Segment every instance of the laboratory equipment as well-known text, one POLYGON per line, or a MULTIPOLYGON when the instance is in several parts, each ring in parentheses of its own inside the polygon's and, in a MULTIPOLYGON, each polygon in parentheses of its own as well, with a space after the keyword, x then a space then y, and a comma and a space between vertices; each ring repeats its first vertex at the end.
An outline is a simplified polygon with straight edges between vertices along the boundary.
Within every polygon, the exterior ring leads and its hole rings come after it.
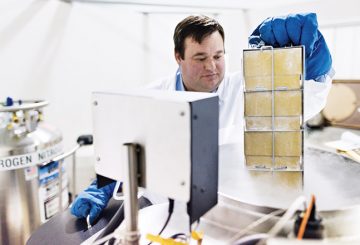
POLYGON ((59 162, 50 162, 50 160, 61 154, 63 151, 61 131, 43 121, 43 107, 47 105, 47 101, 36 100, 28 101, 12 101, 9 97, 8 101, 0 105, 0 209, 1 235, 0 244, 24 244, 27 239, 36 228, 55 214, 59 209, 59 199, 62 199, 62 207, 66 207, 68 203, 67 176, 63 168, 62 180, 59 179, 59 162), (59 188, 59 182, 62 182, 61 191, 62 195, 58 196, 59 188))
POLYGON ((66 152, 63 151, 62 136, 59 130, 43 121, 43 107, 48 105, 48 101, 38 100, 14 100, 8 97, 6 102, 0 104, 0 232, 1 236, 0 244, 24 244, 29 237, 31 233, 61 210, 67 207, 69 203, 69 184, 67 171, 63 165, 63 159, 69 156, 73 156, 73 164, 71 194, 75 196, 75 151, 82 145, 92 144, 92 136, 86 135, 78 137, 78 144, 72 149, 66 152))
MULTIPOLYGON (((140 176, 139 181, 135 179, 124 182, 124 186, 129 186, 132 181, 150 191, 166 197, 187 203, 187 209, 190 219, 190 224, 199 218, 217 203, 218 171, 218 98, 215 94, 203 93, 150 90, 141 91, 125 91, 117 93, 94 93, 93 98, 94 132, 95 142, 96 174, 114 180, 125 181, 132 175, 127 171, 133 171, 140 176)), ((125 198, 125 223, 126 221, 126 207, 127 203, 125 198)), ((135 190, 127 191, 131 195, 135 190)))
POLYGON ((303 171, 303 96, 304 70, 304 47, 275 48, 264 46, 257 49, 246 49, 243 53, 243 63, 245 87, 244 92, 244 148, 246 165, 249 170, 263 171, 260 174, 266 175, 266 171, 274 178, 287 179, 300 188, 302 187, 303 171))

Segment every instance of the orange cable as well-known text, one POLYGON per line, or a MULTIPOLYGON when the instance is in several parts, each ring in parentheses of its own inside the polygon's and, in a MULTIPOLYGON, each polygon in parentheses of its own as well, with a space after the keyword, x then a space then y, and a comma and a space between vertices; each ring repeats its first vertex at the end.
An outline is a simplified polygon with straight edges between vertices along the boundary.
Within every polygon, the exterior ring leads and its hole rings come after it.
POLYGON ((305 232, 306 226, 312 210, 315 202, 315 196, 313 195, 311 196, 311 200, 310 202, 300 225, 299 231, 298 232, 297 239, 300 240, 302 239, 305 232))

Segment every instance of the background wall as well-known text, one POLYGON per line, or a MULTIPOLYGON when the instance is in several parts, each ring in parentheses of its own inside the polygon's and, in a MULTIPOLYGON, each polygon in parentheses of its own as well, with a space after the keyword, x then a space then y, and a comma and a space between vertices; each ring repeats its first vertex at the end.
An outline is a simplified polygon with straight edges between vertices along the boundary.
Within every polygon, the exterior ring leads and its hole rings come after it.
MULTIPOLYGON (((91 91, 116 91, 122 88, 130 88, 143 86, 162 77, 174 74, 177 68, 173 55, 172 35, 176 24, 186 16, 193 13, 203 13, 217 18, 224 27, 226 34, 226 51, 227 69, 231 72, 241 69, 242 49, 247 47, 247 37, 256 26, 266 17, 297 12, 317 12, 321 30, 326 38, 332 53, 337 77, 360 79, 360 52, 358 44, 360 37, 360 1, 352 0, 342 0, 341 3, 335 0, 301 1, 285 1, 263 4, 258 1, 237 1, 233 8, 228 0, 226 6, 218 7, 222 1, 212 1, 217 7, 204 5, 198 6, 165 6, 139 5, 112 3, 95 3, 91 1, 29 0, 1 0, 0 5, 0 101, 4 100, 8 96, 18 99, 47 99, 51 104, 45 109, 45 119, 63 131, 65 148, 71 148, 79 134, 92 133, 91 112, 91 91)), ((92 148, 78 152, 80 156, 86 156, 85 162, 91 161, 92 148)))
MULTIPOLYGON (((90 107, 91 91, 114 91, 124 88, 140 87, 158 79, 175 73, 177 65, 173 57, 173 47, 172 36, 175 25, 192 11, 169 13, 160 9, 149 9, 144 12, 143 7, 136 7, 118 4, 101 4, 81 2, 68 3, 56 0, 27 0, 13 0, 0 3, 0 79, 1 85, 0 100, 4 100, 7 96, 24 99, 32 99, 37 98, 49 100, 51 104, 46 108, 45 113, 46 120, 57 126, 64 132, 65 144, 70 145, 75 142, 77 135, 92 132, 90 107)), ((228 15, 217 15, 226 30, 235 29, 233 34, 228 33, 226 40, 228 56, 229 70, 240 69, 241 65, 240 57, 242 48, 246 43, 246 34, 242 18, 242 10, 228 15)))

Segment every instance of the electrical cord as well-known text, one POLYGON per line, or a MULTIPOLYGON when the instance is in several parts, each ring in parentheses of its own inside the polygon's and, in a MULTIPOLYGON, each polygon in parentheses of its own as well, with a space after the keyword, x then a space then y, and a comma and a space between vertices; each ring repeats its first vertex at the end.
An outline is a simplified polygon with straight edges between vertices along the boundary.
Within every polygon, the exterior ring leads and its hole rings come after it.
MULTIPOLYGON (((160 236, 167 226, 169 222, 173 212, 174 208, 174 200, 169 198, 168 200, 169 200, 168 216, 165 222, 165 223, 162 228, 158 234, 158 236, 160 236)), ((149 243, 147 244, 150 245, 153 243, 151 242, 149 243)))
POLYGON ((93 245, 101 245, 113 238, 116 238, 120 239, 121 238, 116 237, 115 234, 116 233, 111 233, 103 237, 98 240, 97 240, 92 243, 89 244, 93 245))
POLYGON ((279 215, 284 213, 284 210, 279 209, 272 212, 261 217, 255 221, 250 224, 242 230, 240 231, 231 238, 228 243, 230 244, 234 244, 235 243, 242 237, 252 230, 256 227, 273 218, 279 215))
MULTIPOLYGON (((122 201, 124 200, 123 187, 123 182, 119 181, 117 181, 112 195, 113 199, 120 201, 122 201), (117 194, 120 193, 119 195, 117 194)), ((138 199, 144 195, 144 189, 140 187, 139 186, 137 195, 138 199)))
MULTIPOLYGON (((306 203, 306 198, 303 196, 299 196, 291 205, 289 208, 276 224, 269 230, 267 234, 270 236, 268 237, 273 237, 277 235, 286 224, 293 216, 301 205, 305 205, 306 203)), ((261 245, 266 243, 267 238, 263 239, 262 239, 257 242, 256 245, 261 245)))
POLYGON ((183 241, 187 241, 187 237, 188 238, 186 234, 184 233, 177 233, 173 235, 169 238, 175 239, 173 240, 180 239, 183 241))

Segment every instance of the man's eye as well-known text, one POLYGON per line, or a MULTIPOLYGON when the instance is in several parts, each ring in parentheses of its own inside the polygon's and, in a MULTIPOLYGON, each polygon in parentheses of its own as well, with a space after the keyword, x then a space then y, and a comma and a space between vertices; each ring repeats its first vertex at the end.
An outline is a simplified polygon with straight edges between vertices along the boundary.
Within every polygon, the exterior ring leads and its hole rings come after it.
POLYGON ((206 60, 206 58, 204 57, 200 57, 195 60, 201 61, 201 62, 206 60))
POLYGON ((217 55, 219 56, 214 56, 215 61, 216 60, 218 60, 223 56, 221 55, 217 55))

